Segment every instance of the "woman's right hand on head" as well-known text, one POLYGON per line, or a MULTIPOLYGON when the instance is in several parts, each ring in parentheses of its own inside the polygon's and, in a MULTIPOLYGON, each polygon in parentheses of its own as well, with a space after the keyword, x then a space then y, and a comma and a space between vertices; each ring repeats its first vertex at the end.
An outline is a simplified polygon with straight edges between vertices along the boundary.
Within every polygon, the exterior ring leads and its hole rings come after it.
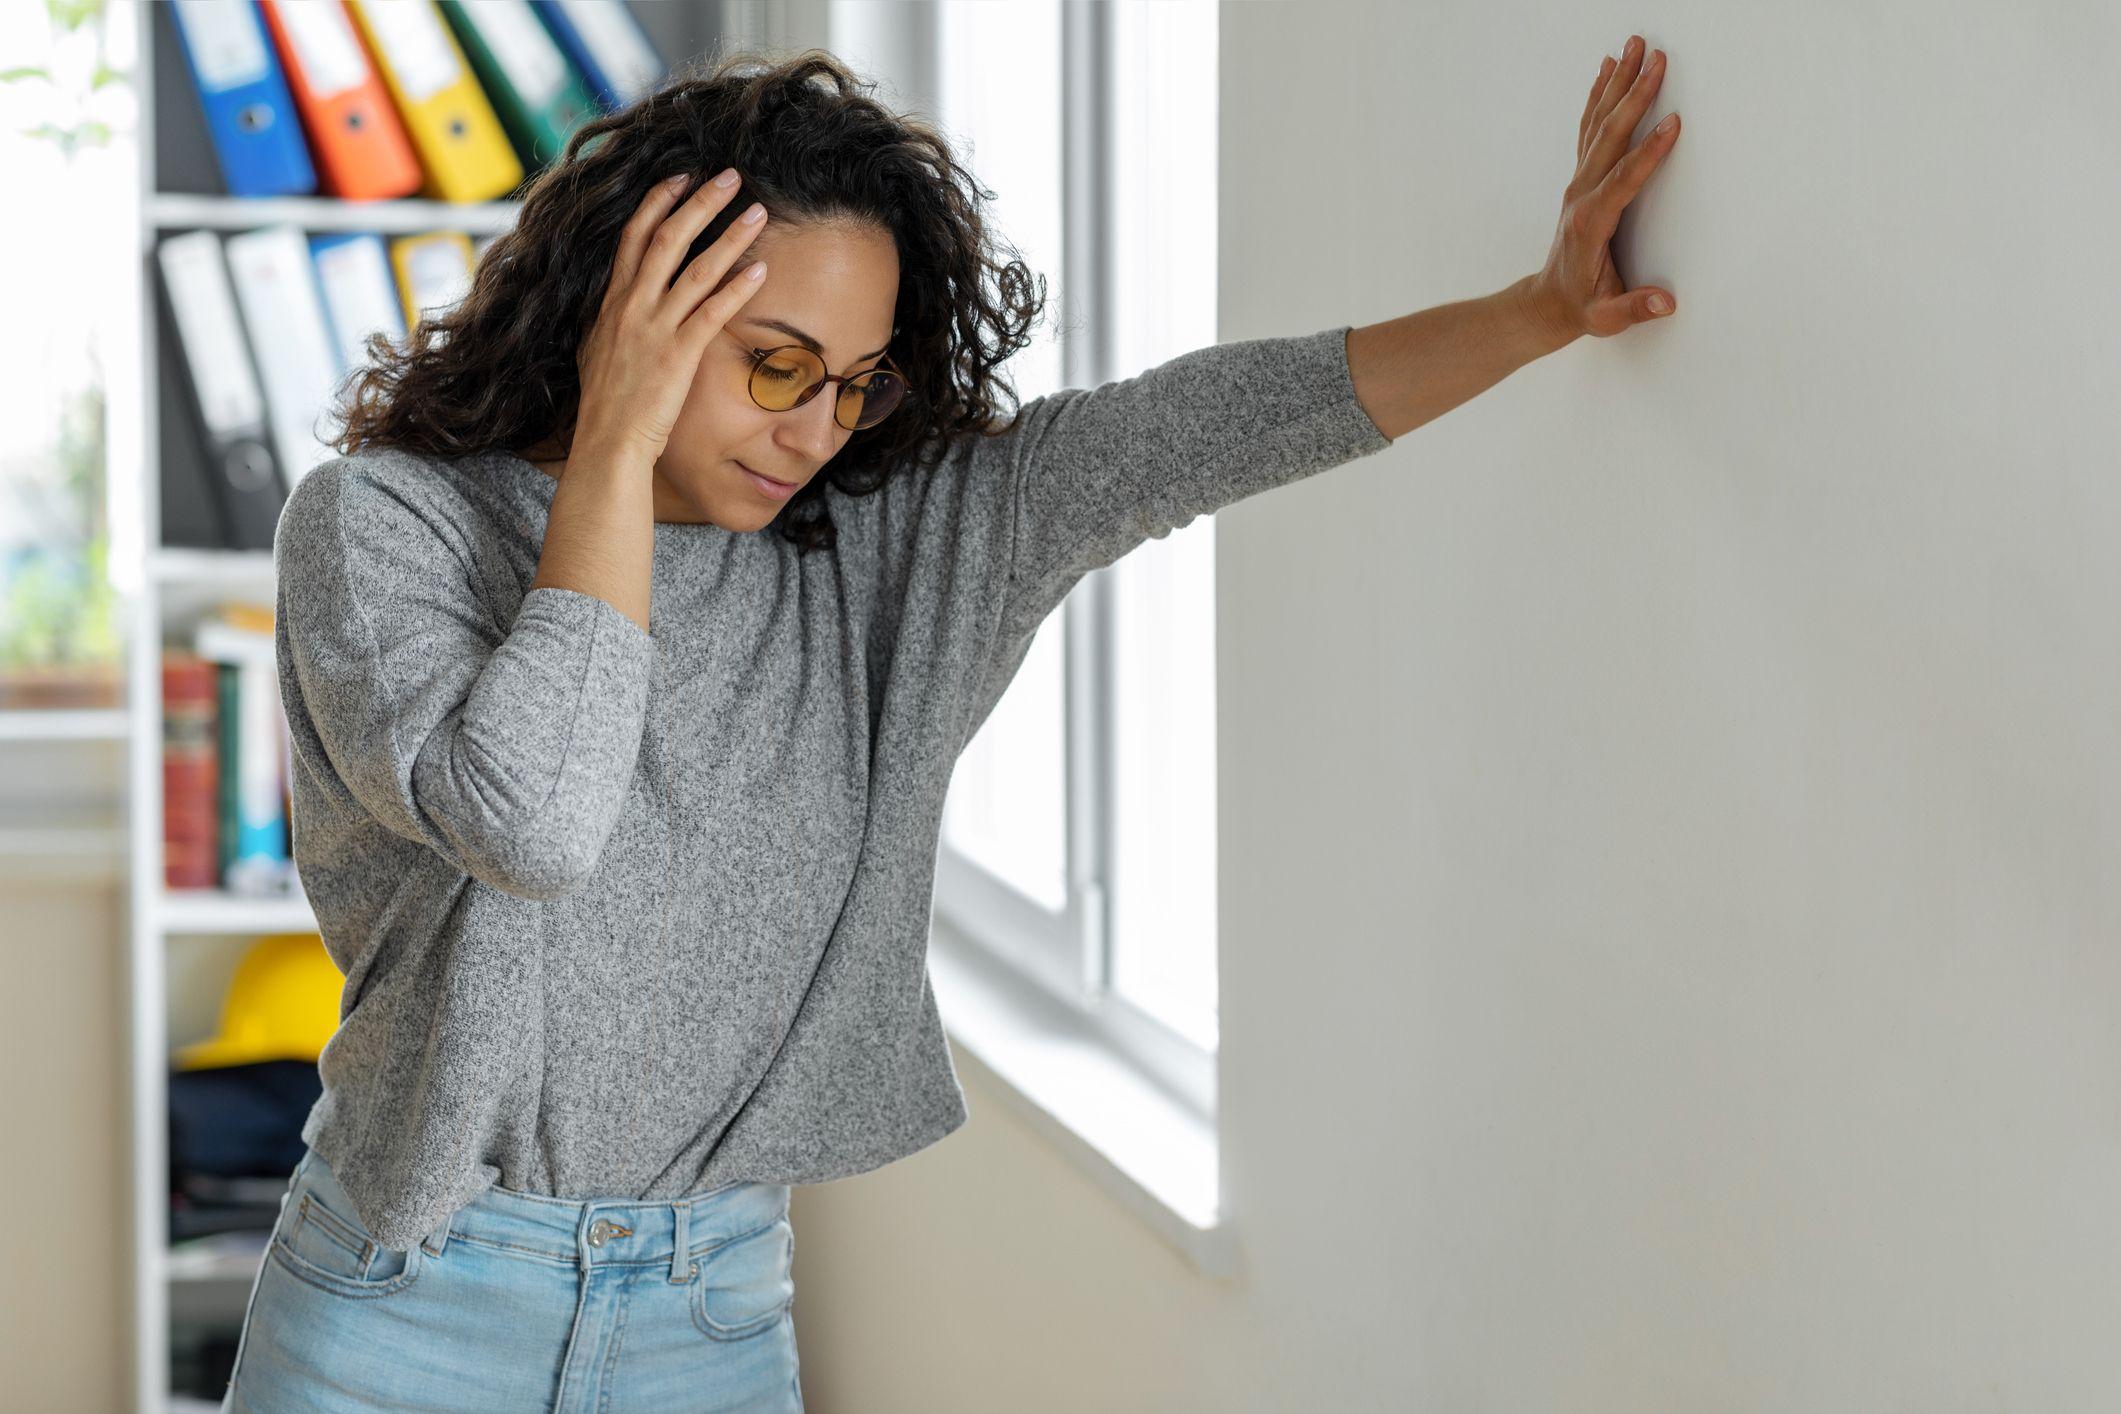
POLYGON ((577 351, 580 391, 573 445, 644 452, 651 467, 662 453, 692 385, 705 347, 761 285, 765 265, 756 263, 718 290, 735 260, 766 225, 762 208, 753 221, 738 217, 715 242, 693 258, 673 284, 680 258, 739 188, 732 168, 726 187, 710 180, 681 200, 679 196, 691 178, 683 173, 652 188, 623 229, 598 317, 577 351))

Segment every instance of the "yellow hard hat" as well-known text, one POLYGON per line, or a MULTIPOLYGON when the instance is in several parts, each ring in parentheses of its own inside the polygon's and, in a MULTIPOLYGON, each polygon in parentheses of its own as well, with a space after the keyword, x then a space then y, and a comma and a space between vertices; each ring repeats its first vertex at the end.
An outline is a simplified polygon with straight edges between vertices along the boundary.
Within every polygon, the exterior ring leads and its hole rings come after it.
POLYGON ((240 961, 224 997, 218 1035, 174 1051, 173 1069, 196 1070, 284 1059, 316 1061, 339 1022, 339 1006, 345 980, 315 932, 261 936, 240 961))

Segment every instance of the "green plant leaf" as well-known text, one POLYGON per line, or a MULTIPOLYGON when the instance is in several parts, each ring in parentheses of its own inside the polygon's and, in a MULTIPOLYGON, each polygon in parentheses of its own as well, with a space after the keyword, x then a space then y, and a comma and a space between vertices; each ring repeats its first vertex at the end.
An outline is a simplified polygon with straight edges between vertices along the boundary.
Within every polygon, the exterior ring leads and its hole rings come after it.
POLYGON ((103 0, 46 0, 46 7, 52 23, 70 33, 78 29, 90 20, 100 17, 104 9, 103 0))

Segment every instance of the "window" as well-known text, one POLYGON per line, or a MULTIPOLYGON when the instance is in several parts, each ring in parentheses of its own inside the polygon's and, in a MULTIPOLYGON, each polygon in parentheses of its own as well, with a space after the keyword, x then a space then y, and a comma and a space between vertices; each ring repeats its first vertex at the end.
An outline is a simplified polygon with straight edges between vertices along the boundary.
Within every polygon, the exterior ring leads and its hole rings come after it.
MULTIPOLYGON (((1049 318, 1037 341, 1013 358, 1006 371, 1024 402, 1065 385, 1066 329, 1081 326, 1081 313, 1067 310, 1074 288, 1065 268, 1062 13, 1060 0, 994 5, 975 0, 944 0, 937 13, 936 114, 967 167, 997 196, 990 209, 1003 235, 1048 282, 1049 318)), ((1057 614, 1042 628, 1015 680, 960 759, 943 818, 943 843, 955 855, 1030 906, 1004 918, 985 911, 983 933, 1037 931, 1047 952, 1067 946, 1056 920, 1068 910, 1068 793, 1063 615, 1057 614)))
MULTIPOLYGON (((960 760, 945 810, 936 910, 1053 994, 1084 1009, 1114 1043, 1206 1113, 1212 1110, 1212 1060, 1216 1042, 1213 520, 1205 517, 1086 579, 1041 630, 1019 674, 960 760)), ((1005 235, 1048 280, 1052 314, 1042 340, 1010 366, 1021 397, 1124 377, 1216 339, 1215 11, 1211 2, 1099 7, 945 0, 936 10, 935 113, 981 181, 997 194, 992 210, 1005 235)))
MULTIPOLYGON (((947 1021, 1042 1126, 1207 1271, 1225 1270, 1230 1232, 1220 1210, 1213 1125, 1216 1046, 1214 524, 1203 517, 1083 580, 1041 629, 1011 685, 960 757, 946 801, 935 897, 938 945, 930 960, 947 1021)), ((934 119, 994 199, 987 209, 1003 236, 1048 283, 1047 321, 1006 368, 1022 400, 1131 375, 1217 338, 1217 26, 1214 0, 1128 5, 942 0, 930 8, 834 2, 830 47, 883 88, 880 96, 934 119)))
MULTIPOLYGON (((1216 759, 1214 520, 1205 516, 1121 560, 1102 575, 1111 580, 1111 696, 1116 705, 1112 779, 1117 837, 1107 885, 1115 921, 1108 986, 1204 1053, 1217 1044, 1216 759)), ((1114 376, 1129 375, 1216 340, 1218 164, 1215 6, 1211 3, 1112 6, 1110 110, 1112 159, 1110 300, 1114 376)))

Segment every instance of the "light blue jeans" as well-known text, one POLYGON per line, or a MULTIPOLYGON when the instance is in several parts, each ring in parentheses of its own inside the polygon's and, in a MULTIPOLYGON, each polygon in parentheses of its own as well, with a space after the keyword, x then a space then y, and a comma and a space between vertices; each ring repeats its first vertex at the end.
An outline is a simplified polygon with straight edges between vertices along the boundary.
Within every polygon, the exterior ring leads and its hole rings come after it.
POLYGON ((802 1410, 792 1309, 792 1233, 788 1186, 742 1182, 670 1202, 568 1200, 492 1187, 409 1250, 383 1249, 365 1231, 325 1160, 311 1149, 295 1168, 246 1310, 223 1414, 397 1410, 601 1414, 639 1410, 756 1411, 773 1414, 802 1410))

